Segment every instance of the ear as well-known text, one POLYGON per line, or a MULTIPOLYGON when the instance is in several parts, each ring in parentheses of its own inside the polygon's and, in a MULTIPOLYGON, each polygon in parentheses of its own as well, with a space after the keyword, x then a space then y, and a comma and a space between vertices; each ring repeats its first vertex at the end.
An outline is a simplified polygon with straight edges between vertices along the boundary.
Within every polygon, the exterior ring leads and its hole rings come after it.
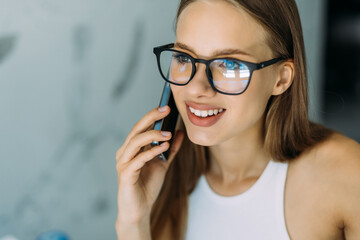
POLYGON ((291 59, 281 63, 281 64, 279 68, 278 77, 276 82, 273 88, 272 95, 279 95, 285 92, 291 85, 293 81, 294 75, 294 61, 291 59))

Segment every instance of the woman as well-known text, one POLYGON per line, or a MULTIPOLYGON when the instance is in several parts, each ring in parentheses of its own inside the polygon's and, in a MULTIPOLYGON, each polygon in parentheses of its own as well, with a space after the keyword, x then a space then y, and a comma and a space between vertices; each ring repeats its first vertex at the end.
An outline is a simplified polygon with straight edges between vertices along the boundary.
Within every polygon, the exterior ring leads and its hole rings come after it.
POLYGON ((116 155, 118 178, 118 205, 119 209, 116 228, 119 239, 311 239, 360 239, 360 148, 358 143, 341 135, 309 121, 307 113, 307 92, 305 56, 301 25, 295 1, 291 0, 181 0, 177 16, 175 44, 157 48, 158 56, 162 62, 166 61, 164 51, 171 62, 169 81, 183 123, 182 129, 175 134, 168 162, 163 162, 155 157, 169 148, 168 140, 172 137, 170 133, 151 130, 153 123, 169 114, 169 107, 154 109, 137 122, 116 155), (162 145, 152 148, 148 146, 153 141, 166 141, 162 145))

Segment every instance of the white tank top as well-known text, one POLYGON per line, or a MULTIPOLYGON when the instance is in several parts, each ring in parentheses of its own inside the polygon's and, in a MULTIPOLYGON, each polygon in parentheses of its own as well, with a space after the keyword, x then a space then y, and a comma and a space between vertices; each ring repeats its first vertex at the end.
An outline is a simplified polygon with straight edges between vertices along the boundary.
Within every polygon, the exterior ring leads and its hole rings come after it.
POLYGON ((284 189, 287 173, 288 163, 282 163, 269 161, 264 171, 254 185, 244 193, 235 196, 227 197, 216 194, 209 186, 204 175, 201 176, 196 187, 189 197, 188 222, 185 240, 197 240, 201 239, 214 240, 290 240, 286 227, 284 213, 284 189))

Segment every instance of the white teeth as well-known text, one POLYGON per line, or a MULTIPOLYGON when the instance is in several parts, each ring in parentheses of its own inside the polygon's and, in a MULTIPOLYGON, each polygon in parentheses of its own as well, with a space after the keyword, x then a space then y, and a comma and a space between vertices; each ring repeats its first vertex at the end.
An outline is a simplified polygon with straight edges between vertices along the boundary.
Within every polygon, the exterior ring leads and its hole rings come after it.
POLYGON ((222 112, 225 109, 221 108, 219 109, 203 110, 197 110, 191 107, 189 107, 189 108, 191 112, 192 113, 199 117, 203 117, 204 118, 208 116, 210 116, 217 115, 217 114, 222 112))

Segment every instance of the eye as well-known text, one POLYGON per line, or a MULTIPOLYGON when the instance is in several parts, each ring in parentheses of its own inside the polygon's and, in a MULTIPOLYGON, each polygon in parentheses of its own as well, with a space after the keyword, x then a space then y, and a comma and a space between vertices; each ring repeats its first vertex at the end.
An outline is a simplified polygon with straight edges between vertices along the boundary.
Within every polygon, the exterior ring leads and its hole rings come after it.
POLYGON ((237 61, 229 59, 223 59, 225 60, 221 61, 220 67, 225 68, 227 70, 233 70, 238 69, 240 68, 240 64, 237 61))
POLYGON ((234 61, 229 60, 227 61, 226 62, 226 67, 230 69, 234 69, 235 64, 234 61))
POLYGON ((173 55, 173 59, 174 57, 179 64, 191 63, 191 58, 183 54, 177 53, 173 55))

